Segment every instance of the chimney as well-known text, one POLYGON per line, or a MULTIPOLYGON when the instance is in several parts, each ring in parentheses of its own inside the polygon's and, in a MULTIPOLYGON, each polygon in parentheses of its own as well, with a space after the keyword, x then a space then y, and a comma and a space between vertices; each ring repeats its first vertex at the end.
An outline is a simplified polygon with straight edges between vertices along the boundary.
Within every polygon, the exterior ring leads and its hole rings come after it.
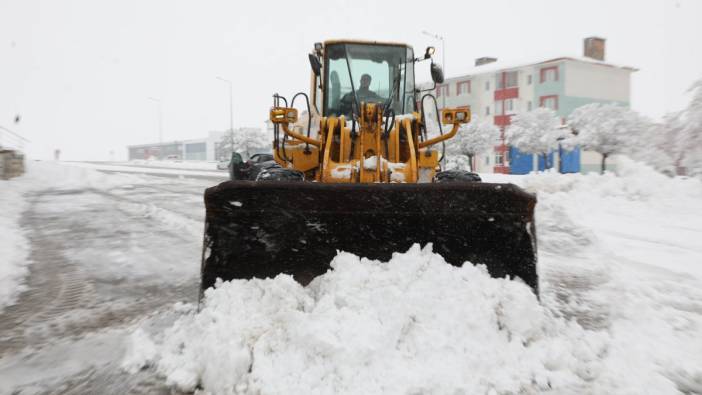
POLYGON ((604 61, 605 53, 605 38, 593 37, 584 38, 584 49, 583 56, 587 57, 601 61, 604 61))
POLYGON ((483 57, 475 59, 475 66, 480 66, 485 64, 492 63, 497 61, 497 58, 489 57, 483 57))

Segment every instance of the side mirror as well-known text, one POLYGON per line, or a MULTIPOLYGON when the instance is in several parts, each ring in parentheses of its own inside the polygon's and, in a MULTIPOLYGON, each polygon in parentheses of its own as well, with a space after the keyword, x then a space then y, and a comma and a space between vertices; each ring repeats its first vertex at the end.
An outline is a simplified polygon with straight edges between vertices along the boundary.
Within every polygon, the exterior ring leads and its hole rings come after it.
POLYGON ((430 46, 428 47, 427 47, 425 52, 424 59, 428 59, 431 58, 435 51, 435 48, 431 46, 430 46))
POLYGON ((432 63, 431 64, 430 71, 432 79, 434 83, 440 84, 444 82, 444 77, 442 68, 438 64, 432 63))
POLYGON ((320 76, 321 72, 321 64, 318 58, 314 54, 310 54, 308 55, 311 67, 313 71, 316 76, 320 76))

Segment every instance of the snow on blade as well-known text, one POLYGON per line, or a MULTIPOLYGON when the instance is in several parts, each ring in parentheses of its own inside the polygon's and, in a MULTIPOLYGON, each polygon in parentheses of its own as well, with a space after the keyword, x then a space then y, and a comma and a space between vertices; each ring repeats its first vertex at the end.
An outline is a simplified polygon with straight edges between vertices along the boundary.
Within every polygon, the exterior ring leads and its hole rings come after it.
MULTIPOLYGON (((182 317, 165 335, 159 345, 155 364, 170 384, 188 392, 199 386, 213 394, 250 393, 282 394, 295 393, 315 394, 400 393, 471 393, 537 391, 573 386, 589 378, 585 367, 592 363, 604 345, 602 335, 592 335, 575 324, 553 318, 522 282, 491 278, 483 267, 467 264, 460 268, 449 265, 428 246, 422 249, 416 244, 407 253, 396 253, 389 262, 370 261, 347 253, 339 253, 332 262, 333 270, 313 281, 307 289, 283 274, 274 279, 227 282, 207 291, 204 305, 199 313, 182 317), (583 373, 574 368, 581 365, 583 373)), ((140 353, 126 356, 132 369, 140 353)), ((151 342, 140 333, 134 336, 148 346, 151 342)), ((143 363, 148 364, 152 358, 148 352, 143 363)))

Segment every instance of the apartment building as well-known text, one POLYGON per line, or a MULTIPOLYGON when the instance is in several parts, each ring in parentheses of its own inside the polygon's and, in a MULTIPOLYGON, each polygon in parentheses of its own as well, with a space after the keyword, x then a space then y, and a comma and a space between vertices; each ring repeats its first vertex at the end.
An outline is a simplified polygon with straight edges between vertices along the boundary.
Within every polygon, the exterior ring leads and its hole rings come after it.
MULTIPOLYGON (((583 56, 577 57, 564 56, 548 58, 531 62, 503 62, 491 57, 476 58, 474 67, 461 76, 446 79, 443 84, 436 86, 435 93, 440 107, 452 107, 469 106, 474 119, 488 120, 503 129, 510 125, 512 116, 539 107, 552 108, 564 121, 573 110, 588 103, 617 103, 628 107, 630 100, 630 77, 635 68, 611 64, 604 61, 605 39, 597 37, 589 37, 584 40, 583 56)), ((540 169, 544 168, 543 160, 521 152, 513 147, 507 147, 502 139, 497 142, 493 151, 475 159, 474 168, 481 172, 525 174, 533 170, 535 165, 540 169)), ((578 149, 571 151, 560 149, 550 155, 550 162, 563 172, 586 172, 599 170, 599 154, 578 149)))

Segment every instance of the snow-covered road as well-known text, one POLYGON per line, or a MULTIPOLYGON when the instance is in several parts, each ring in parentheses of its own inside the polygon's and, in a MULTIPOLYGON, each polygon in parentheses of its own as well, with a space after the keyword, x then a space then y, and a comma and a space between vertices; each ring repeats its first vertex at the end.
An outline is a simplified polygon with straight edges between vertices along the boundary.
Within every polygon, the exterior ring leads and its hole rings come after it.
POLYGON ((338 255, 333 270, 304 289, 284 276, 269 280, 231 282, 211 292, 201 313, 195 312, 203 219, 202 191, 217 180, 113 173, 52 163, 31 165, 28 176, 1 184, 0 197, 8 214, 0 219, 0 232, 16 235, 0 241, 0 251, 9 251, 0 268, 0 394, 11 393, 167 393, 202 388, 213 393, 374 393, 471 394, 475 393, 702 394, 702 184, 697 180, 669 179, 629 163, 620 164, 621 176, 540 174, 523 177, 486 175, 487 181, 514 182, 538 194, 537 221, 542 298, 538 302, 521 283, 490 278, 470 265, 454 269, 427 248, 398 253, 390 263, 364 262, 349 254, 338 255))
POLYGON ((134 376, 123 373, 119 366, 124 349, 125 337, 133 324, 177 302, 193 302, 197 298, 203 210, 202 195, 204 188, 212 185, 212 181, 130 175, 110 174, 53 164, 33 164, 27 179, 13 180, 9 185, 25 183, 25 206, 20 221, 28 246, 29 273, 26 277, 26 291, 20 294, 16 304, 7 307, 0 315, 0 393, 111 393, 141 393, 163 387, 150 375, 134 376))

